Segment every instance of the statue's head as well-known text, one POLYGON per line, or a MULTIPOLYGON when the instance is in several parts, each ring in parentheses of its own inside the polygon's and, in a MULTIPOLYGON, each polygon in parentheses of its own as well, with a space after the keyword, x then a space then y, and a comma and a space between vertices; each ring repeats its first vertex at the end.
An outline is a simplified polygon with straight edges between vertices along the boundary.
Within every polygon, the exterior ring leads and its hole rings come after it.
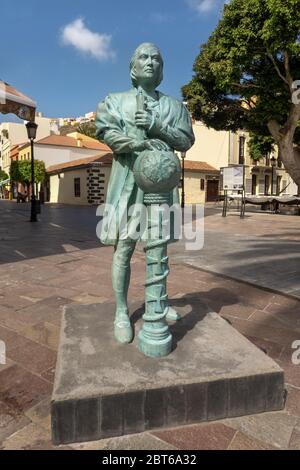
POLYGON ((143 43, 138 46, 133 55, 130 64, 130 74, 132 83, 134 87, 138 87, 138 85, 145 83, 152 85, 154 89, 160 84, 163 79, 163 60, 160 51, 157 46, 151 43, 143 43))

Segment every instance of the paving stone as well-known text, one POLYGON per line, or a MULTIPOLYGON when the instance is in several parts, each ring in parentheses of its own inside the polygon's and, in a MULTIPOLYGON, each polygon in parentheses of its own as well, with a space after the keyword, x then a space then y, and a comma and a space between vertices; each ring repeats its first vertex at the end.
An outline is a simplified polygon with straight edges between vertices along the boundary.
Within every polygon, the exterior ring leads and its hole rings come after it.
POLYGON ((0 399, 16 410, 16 412, 24 413, 25 411, 33 406, 51 393, 53 387, 49 383, 35 375, 18 366, 17 364, 2 371, 0 378, 0 399))
POLYGON ((1 290, 1 305, 4 307, 10 307, 15 309, 19 309, 28 306, 32 305, 40 299, 29 295, 23 287, 15 286, 13 285, 1 290))
POLYGON ((6 359, 5 364, 0 364, 0 378, 1 376, 1 372, 13 366, 14 364, 15 366, 15 362, 10 359, 6 357, 6 359))
POLYGON ((251 450, 255 451, 270 450, 279 450, 274 447, 258 440, 250 437, 238 431, 235 435, 228 448, 228 450, 251 450))
POLYGON ((294 365, 291 360, 291 358, 288 362, 280 359, 275 360, 279 366, 283 368, 284 368, 285 380, 286 384, 288 384, 298 388, 300 388, 300 375, 299 371, 300 367, 299 365, 294 365))
POLYGON ((254 313, 255 309, 251 306, 250 306, 245 305, 237 303, 239 304, 229 305, 223 305, 218 313, 227 316, 227 315, 236 317, 241 318, 248 319, 254 313))
POLYGON ((289 444, 289 449, 292 450, 300 450, 300 420, 299 420, 293 431, 289 444))
POLYGON ((40 322, 33 325, 23 325, 23 329, 19 328, 19 333, 22 333, 27 338, 31 340, 46 346, 56 351, 58 350, 59 336, 60 330, 58 326, 50 323, 44 322, 40 322))
POLYGON ((83 292, 71 298, 72 301, 77 303, 88 304, 93 304, 106 302, 110 299, 106 298, 108 297, 90 295, 90 294, 83 292))
POLYGON ((267 355, 275 360, 279 358, 284 348, 283 346, 278 345, 278 344, 271 341, 265 340, 264 339, 246 335, 247 339, 257 346, 259 348, 264 351, 267 355))
POLYGON ((50 406, 51 398, 50 396, 44 400, 33 407, 27 410, 24 414, 34 423, 44 428, 50 432, 51 430, 51 425, 50 406))
POLYGON ((98 441, 94 441, 83 443, 77 443, 68 445, 72 448, 76 450, 176 450, 176 448, 168 443, 149 433, 141 433, 139 434, 132 434, 128 436, 124 436, 107 439, 103 439, 98 441))
POLYGON ((234 327, 241 333, 246 336, 251 336, 263 339, 277 344, 283 347, 286 346, 291 345, 294 340, 298 339, 299 335, 298 333, 288 329, 284 328, 277 328, 266 325, 268 324, 251 322, 250 320, 237 319, 232 317, 231 322, 234 327))
POLYGON ((253 438, 278 448, 284 449, 288 448, 290 440, 294 427, 297 422, 297 417, 291 416, 287 413, 283 411, 279 412, 267 413, 241 417, 224 421, 224 424, 236 429, 253 438))
POLYGON ((51 367, 51 368, 41 373, 41 377, 47 381, 53 384, 54 383, 55 371, 55 367, 51 367))
POLYGON ((7 415, 6 418, 2 417, 0 412, 1 419, 0 420, 3 420, 4 425, 0 427, 0 450, 2 449, 2 445, 5 440, 6 439, 13 434, 23 428, 29 424, 30 424, 30 419, 22 414, 21 413, 13 418, 12 419, 8 419, 7 415))
POLYGON ((44 266, 39 267, 26 272, 26 282, 29 282, 30 280, 34 283, 35 282, 39 282, 47 281, 47 284, 52 285, 51 280, 57 278, 61 273, 61 272, 58 268, 54 266, 48 265, 46 270, 44 266))
MULTIPOLYGON (((214 274, 201 270, 205 262, 197 260, 197 256, 183 253, 184 243, 169 246, 171 273, 168 279, 171 295, 181 297, 183 293, 190 291, 207 301, 212 308, 240 320, 248 318, 248 309, 264 309, 268 319, 283 322, 284 330, 268 328, 269 324, 262 328, 260 320, 256 331, 252 329, 247 335, 254 344, 267 350, 269 356, 276 359, 285 370, 288 383, 300 388, 299 367, 291 364, 291 339, 300 339, 291 337, 284 331, 288 327, 294 327, 299 319, 299 300, 266 291, 240 282, 249 274, 252 279, 261 271, 262 276, 253 281, 261 285, 267 282, 277 290, 288 290, 300 299, 299 278, 299 245, 293 244, 292 240, 300 240, 298 218, 271 214, 249 213, 243 223, 234 215, 223 219, 217 210, 207 209, 209 217, 205 218, 206 234, 206 252, 214 274), (188 255, 190 264, 199 265, 197 270, 183 265, 188 255), (230 279, 218 274, 218 272, 237 279, 230 279)), ((113 248, 101 246, 95 237, 94 209, 49 204, 43 207, 43 234, 33 237, 29 230, 30 226, 27 222, 29 212, 12 202, 0 200, 0 208, 6 241, 1 240, 0 253, 2 272, 0 282, 0 326, 20 334, 16 337, 6 334, 9 347, 23 344, 23 328, 28 329, 28 337, 52 342, 51 336, 42 337, 43 322, 56 326, 60 326, 61 314, 59 306, 47 305, 49 298, 55 296, 64 296, 66 305, 70 300, 89 304, 93 297, 107 298, 107 292, 111 296, 110 277, 105 274, 110 272, 113 248), (62 284, 57 287, 48 287, 46 279, 54 273, 65 273, 65 278, 76 269, 82 269, 91 282, 95 275, 100 286, 89 285, 94 294, 86 294, 79 285, 66 288, 62 277, 62 284), (78 231, 78 219, 84 214, 84 228, 78 231), (48 218, 64 228, 53 227, 48 224, 48 218), (101 286, 101 277, 107 277, 107 285, 101 286), (22 252, 28 257, 23 259, 15 250, 22 252), (23 318, 18 316, 25 307, 23 318), (86 301, 80 296, 87 295, 86 301)), ((133 270, 130 297, 143 299, 144 253, 136 250, 133 260, 133 270)), ((17 374, 16 400, 9 404, 17 408, 24 394, 28 397, 29 390, 21 391, 22 377, 17 374)), ((22 420, 13 420, 5 429, 7 436, 28 423, 21 410, 22 420)), ((46 380, 42 382, 49 387, 53 381, 54 368, 50 367, 40 375, 46 380)), ((8 359, 7 364, 0 367, 0 396, 3 391, 2 373, 14 368, 14 362, 8 359)), ((288 398, 288 405, 294 413, 298 413, 296 393, 288 398)), ((26 390, 30 382, 26 375, 23 384, 26 390)), ((297 446, 297 428, 292 436, 297 446)), ((242 321, 237 327, 245 334, 242 321)), ((45 440, 42 445, 46 448, 52 444, 45 440)), ((42 391, 41 397, 35 395, 38 401, 44 398, 42 391)))
POLYGON ((0 308, 0 328, 3 327, 7 327, 5 328, 11 329, 17 332, 22 332, 22 331, 24 327, 24 323, 22 319, 18 313, 13 308, 9 308, 2 306, 0 308))
POLYGON ((52 349, 48 348, 30 340, 23 338, 22 344, 10 349, 7 354, 15 363, 22 365, 26 369, 34 373, 40 374, 44 371, 48 370, 50 367, 54 367, 56 362, 56 353, 52 349))
POLYGON ((55 276, 55 278, 48 280, 47 284, 48 286, 59 287, 63 285, 66 288, 74 288, 72 287, 78 285, 79 282, 83 282, 83 283, 88 280, 91 275, 92 274, 88 272, 84 272, 81 270, 77 268, 80 268, 76 266, 72 271, 68 272, 67 277, 65 273, 59 273, 59 275, 55 276))
POLYGON ((44 441, 49 442, 49 432, 42 427, 38 426, 33 423, 31 423, 9 437, 3 441, 1 446, 2 450, 27 450, 35 448, 43 447, 44 441))
POLYGON ((285 311, 278 312, 275 314, 271 313, 268 311, 263 311, 257 310, 253 313, 249 319, 253 322, 261 323, 271 327, 289 329, 295 332, 298 332, 300 338, 300 311, 294 315, 289 315, 288 311, 284 307, 285 311))
POLYGON ((60 322, 63 307, 69 303, 71 303, 71 299, 59 296, 51 296, 38 302, 33 306, 21 309, 17 311, 20 321, 27 322, 25 323, 33 325, 37 323, 45 321, 51 323, 60 322))
POLYGON ((236 431, 230 427, 220 423, 207 425, 189 426, 182 427, 178 429, 151 432, 153 435, 181 450, 226 450, 235 435, 236 431))
POLYGON ((294 416, 298 416, 300 419, 300 388, 290 387, 292 386, 287 386, 287 394, 286 411, 290 414, 294 416))
POLYGON ((22 415, 16 409, 11 406, 9 406, 6 402, 2 401, 0 401, 0 429, 2 432, 4 428, 8 426, 11 421, 22 418, 22 415))

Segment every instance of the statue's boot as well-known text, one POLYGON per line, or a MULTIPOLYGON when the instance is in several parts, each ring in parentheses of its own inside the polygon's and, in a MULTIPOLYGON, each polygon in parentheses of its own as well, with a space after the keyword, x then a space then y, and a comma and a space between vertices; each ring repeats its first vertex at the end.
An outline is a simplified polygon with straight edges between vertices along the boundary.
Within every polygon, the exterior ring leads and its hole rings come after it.
POLYGON ((128 309, 117 309, 114 324, 114 334, 117 341, 124 344, 129 343, 131 343, 133 339, 133 329, 131 325, 128 313, 128 309))
POLYGON ((168 308, 167 316, 166 314, 166 319, 167 321, 171 321, 175 322, 181 320, 181 315, 174 309, 170 306, 168 308))

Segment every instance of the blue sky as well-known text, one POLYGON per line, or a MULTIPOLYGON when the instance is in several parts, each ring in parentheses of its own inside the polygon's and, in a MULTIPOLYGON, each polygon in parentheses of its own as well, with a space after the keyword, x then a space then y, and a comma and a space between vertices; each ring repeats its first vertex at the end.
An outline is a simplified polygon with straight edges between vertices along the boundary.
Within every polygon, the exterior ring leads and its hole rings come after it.
MULTIPOLYGON (((49 2, 38 0, 1 0, 0 52, 1 64, 0 77, 37 101, 39 110, 48 117, 77 116, 95 110, 97 103, 110 92, 123 91, 130 88, 128 65, 134 49, 142 42, 148 41, 156 43, 161 49, 165 64, 163 83, 159 86, 162 92, 181 98, 180 87, 191 79, 193 63, 199 51, 200 44, 205 42, 220 18, 224 0, 107 0, 53 0, 49 2)), ((8 119, 0 114, 0 121, 8 119)))

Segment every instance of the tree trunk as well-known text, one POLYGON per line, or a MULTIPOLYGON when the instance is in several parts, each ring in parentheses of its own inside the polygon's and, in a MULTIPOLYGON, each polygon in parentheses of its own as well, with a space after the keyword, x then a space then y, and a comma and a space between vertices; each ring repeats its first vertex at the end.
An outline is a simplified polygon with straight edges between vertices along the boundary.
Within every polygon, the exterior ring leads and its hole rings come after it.
POLYGON ((279 149, 282 162, 286 170, 294 181, 300 188, 300 148, 295 146, 291 140, 286 138, 287 137, 282 137, 278 142, 279 149))

